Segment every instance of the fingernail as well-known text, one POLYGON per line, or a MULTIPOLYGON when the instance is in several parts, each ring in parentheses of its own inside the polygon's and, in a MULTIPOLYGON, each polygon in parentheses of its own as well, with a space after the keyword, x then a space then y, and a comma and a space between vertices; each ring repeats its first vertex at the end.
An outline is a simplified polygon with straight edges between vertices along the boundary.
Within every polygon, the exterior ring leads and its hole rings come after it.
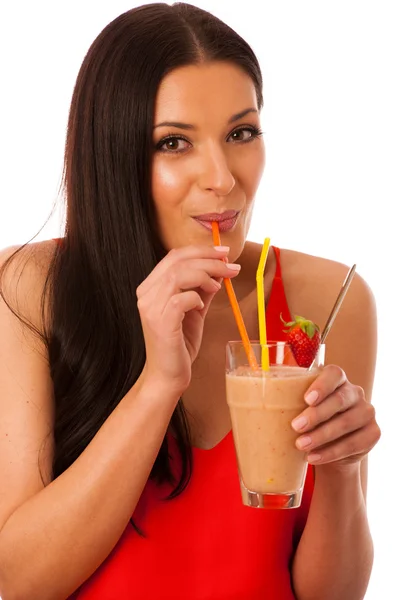
POLYGON ((309 463, 313 463, 317 462, 321 460, 321 455, 317 454, 309 454, 307 458, 307 460, 309 463))
POLYGON ((219 252, 224 252, 224 253, 229 251, 230 249, 230 247, 226 246, 214 246, 214 249, 219 252))
POLYGON ((318 391, 314 390, 306 395, 305 395, 305 402, 310 405, 312 405, 316 403, 319 397, 318 391))
POLYGON ((311 441, 311 437, 307 436, 300 438, 296 441, 297 448, 303 449, 311 445, 312 439, 311 441))
POLYGON ((234 263, 227 263, 226 266, 229 269, 233 271, 237 272, 241 269, 241 265, 234 263))
POLYGON ((297 431, 299 431, 305 428, 305 427, 308 423, 308 419, 306 417, 302 416, 297 418, 292 421, 292 427, 297 431))

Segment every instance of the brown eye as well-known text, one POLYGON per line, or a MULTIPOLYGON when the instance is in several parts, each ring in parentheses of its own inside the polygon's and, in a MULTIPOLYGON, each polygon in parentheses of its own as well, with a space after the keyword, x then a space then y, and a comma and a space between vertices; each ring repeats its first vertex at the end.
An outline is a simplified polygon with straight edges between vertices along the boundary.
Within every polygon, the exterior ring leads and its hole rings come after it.
POLYGON ((179 148, 179 142, 180 140, 175 139, 171 139, 164 143, 164 147, 169 150, 178 150, 179 148))
POLYGON ((186 139, 181 137, 172 136, 167 138, 162 139, 157 145, 157 150, 168 153, 178 153, 187 150, 190 144, 186 139))
POLYGON ((262 132, 257 129, 252 127, 243 127, 232 132, 228 138, 228 140, 230 139, 234 142, 248 142, 260 136, 262 132))
POLYGON ((247 139, 245 137, 245 133, 249 134, 249 132, 247 131, 245 132, 244 130, 240 130, 235 132, 231 136, 234 141, 243 141, 243 139, 247 139))

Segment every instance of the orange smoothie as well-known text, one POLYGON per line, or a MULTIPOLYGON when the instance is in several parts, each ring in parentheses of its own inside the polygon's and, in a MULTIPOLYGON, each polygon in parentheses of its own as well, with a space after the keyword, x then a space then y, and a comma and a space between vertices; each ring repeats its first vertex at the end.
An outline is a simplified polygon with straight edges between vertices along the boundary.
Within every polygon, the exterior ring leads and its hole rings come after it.
POLYGON ((305 392, 320 373, 320 369, 316 368, 310 371, 299 366, 272 366, 268 372, 253 371, 247 367, 239 367, 226 375, 226 384, 227 402, 229 406, 239 471, 242 482, 247 490, 263 494, 284 494, 297 491, 303 487, 307 464, 304 453, 296 448, 295 441, 299 434, 292 429, 290 422, 306 408, 304 397, 305 392))

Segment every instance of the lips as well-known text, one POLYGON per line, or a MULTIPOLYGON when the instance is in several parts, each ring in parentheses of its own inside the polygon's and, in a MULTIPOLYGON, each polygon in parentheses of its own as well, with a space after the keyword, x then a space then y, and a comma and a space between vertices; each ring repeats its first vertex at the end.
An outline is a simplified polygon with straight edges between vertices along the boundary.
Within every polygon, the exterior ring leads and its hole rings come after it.
POLYGON ((193 217, 197 222, 208 230, 212 230, 212 222, 216 222, 219 224, 219 228, 221 232, 225 232, 229 231, 233 228, 236 223, 239 213, 239 211, 229 210, 222 213, 209 213, 193 217))

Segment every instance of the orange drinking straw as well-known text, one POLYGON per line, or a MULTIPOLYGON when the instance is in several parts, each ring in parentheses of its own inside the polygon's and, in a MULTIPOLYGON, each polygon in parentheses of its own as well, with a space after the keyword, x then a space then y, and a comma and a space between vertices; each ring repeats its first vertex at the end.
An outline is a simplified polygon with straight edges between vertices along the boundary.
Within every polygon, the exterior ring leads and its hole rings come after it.
MULTIPOLYGON (((233 287, 231 280, 228 278, 224 278, 224 282, 228 296, 239 331, 247 357, 250 365, 253 370, 258 370, 258 365, 257 360, 251 345, 249 338, 235 293, 233 287)), ((213 242, 216 247, 221 245, 218 222, 212 222, 212 226, 213 242)), ((227 257, 222 260, 228 262, 227 257)))

